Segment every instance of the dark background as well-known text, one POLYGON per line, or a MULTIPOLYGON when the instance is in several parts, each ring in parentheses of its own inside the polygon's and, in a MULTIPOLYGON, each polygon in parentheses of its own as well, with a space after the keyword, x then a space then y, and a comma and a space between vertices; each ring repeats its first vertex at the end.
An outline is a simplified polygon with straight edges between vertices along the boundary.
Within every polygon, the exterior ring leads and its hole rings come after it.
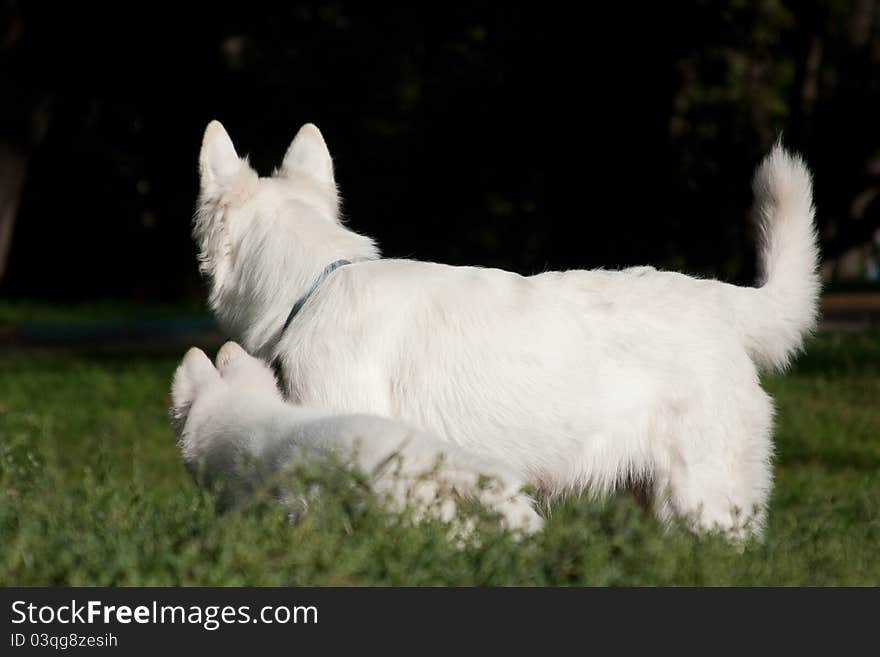
POLYGON ((267 175, 278 163, 299 125, 310 120, 320 126, 333 155, 350 227, 377 238, 386 255, 503 267, 526 273, 552 269, 649 263, 744 282, 754 274, 754 250, 748 216, 752 170, 781 131, 787 144, 804 154, 814 172, 826 281, 833 285, 876 285, 880 238, 880 2, 873 0, 806 2, 683 2, 615 8, 609 5, 498 7, 477 3, 457 8, 367 10, 365 3, 310 5, 245 3, 238 6, 134 3, 86 7, 0 0, 0 297, 64 301, 106 298, 173 301, 203 298, 189 227, 197 193, 197 155, 207 121, 219 118, 258 171, 267 175))

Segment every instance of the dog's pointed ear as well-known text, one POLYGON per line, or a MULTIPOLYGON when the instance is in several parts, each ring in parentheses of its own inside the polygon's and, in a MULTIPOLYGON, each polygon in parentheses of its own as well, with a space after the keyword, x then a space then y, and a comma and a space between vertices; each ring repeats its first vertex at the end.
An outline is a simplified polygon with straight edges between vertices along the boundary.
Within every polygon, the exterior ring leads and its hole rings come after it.
POLYGON ((307 123, 301 127, 286 152, 280 171, 283 176, 288 177, 297 174, 307 175, 324 184, 335 185, 332 159, 320 130, 313 124, 307 123))
POLYGON ((215 191, 239 172, 243 165, 227 132, 219 121, 214 120, 208 124, 203 137, 199 160, 201 188, 203 193, 209 193, 215 191))

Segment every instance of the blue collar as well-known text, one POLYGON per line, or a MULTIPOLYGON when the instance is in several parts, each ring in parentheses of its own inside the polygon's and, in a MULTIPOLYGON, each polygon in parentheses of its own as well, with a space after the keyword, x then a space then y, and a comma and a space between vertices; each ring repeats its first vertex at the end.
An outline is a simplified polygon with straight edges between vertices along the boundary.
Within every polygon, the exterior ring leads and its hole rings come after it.
POLYGON ((317 278, 308 291, 300 298, 294 304, 285 322, 281 332, 282 336, 291 322, 323 281, 335 270, 343 266, 351 264, 349 260, 341 259, 332 263, 326 267, 317 278))

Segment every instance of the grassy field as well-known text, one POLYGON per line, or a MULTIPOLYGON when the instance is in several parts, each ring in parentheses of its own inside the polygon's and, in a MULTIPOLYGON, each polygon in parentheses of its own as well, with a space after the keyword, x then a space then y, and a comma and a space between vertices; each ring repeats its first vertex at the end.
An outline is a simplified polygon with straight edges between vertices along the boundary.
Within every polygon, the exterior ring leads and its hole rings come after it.
POLYGON ((695 537, 679 529, 664 530, 625 496, 603 504, 575 499, 555 510, 542 533, 522 539, 500 530, 488 514, 472 510, 479 529, 464 543, 450 539, 448 529, 438 522, 415 525, 407 515, 388 513, 377 500, 353 491, 341 474, 324 477, 328 492, 298 524, 290 524, 281 509, 266 503, 223 514, 191 481, 180 464, 167 418, 167 389, 178 357, 9 351, 0 354, 0 585, 880 585, 880 332, 821 333, 790 375, 765 381, 778 403, 776 482, 766 540, 739 553, 717 537, 695 537))

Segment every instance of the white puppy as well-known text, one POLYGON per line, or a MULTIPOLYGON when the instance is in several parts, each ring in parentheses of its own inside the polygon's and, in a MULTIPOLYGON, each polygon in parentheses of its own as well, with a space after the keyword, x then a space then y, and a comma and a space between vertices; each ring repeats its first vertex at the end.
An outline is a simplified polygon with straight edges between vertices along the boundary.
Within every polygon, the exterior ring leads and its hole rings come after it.
POLYGON ((533 531, 540 528, 543 522, 533 509, 530 499, 519 490, 524 483, 509 469, 391 420, 365 415, 333 415, 284 402, 270 367, 245 353, 236 343, 230 341, 218 352, 216 368, 201 350, 192 348, 176 370, 172 386, 172 415, 185 465, 206 484, 219 486, 228 505, 239 503, 261 487, 281 483, 295 465, 333 456, 341 463, 355 465, 371 477, 376 492, 388 495, 396 509, 411 504, 419 515, 436 509, 445 520, 452 520, 457 496, 474 499, 500 513, 508 526, 533 531))
POLYGON ((758 169, 754 182, 761 239, 761 287, 746 288, 643 267, 619 271, 566 271, 524 277, 507 271, 380 258, 373 242, 341 225, 331 157, 316 126, 305 125, 296 136, 276 174, 261 178, 237 154, 223 126, 213 121, 206 130, 200 157, 201 188, 194 228, 203 271, 210 280, 210 304, 221 325, 251 353, 280 364, 287 396, 293 401, 339 413, 369 413, 403 420, 477 454, 501 462, 549 496, 570 491, 603 494, 633 482, 647 489, 658 516, 681 515, 703 528, 718 527, 738 537, 760 532, 771 483, 773 405, 759 385, 758 372, 783 370, 815 323, 819 287, 810 175, 802 161, 777 146, 758 169))

